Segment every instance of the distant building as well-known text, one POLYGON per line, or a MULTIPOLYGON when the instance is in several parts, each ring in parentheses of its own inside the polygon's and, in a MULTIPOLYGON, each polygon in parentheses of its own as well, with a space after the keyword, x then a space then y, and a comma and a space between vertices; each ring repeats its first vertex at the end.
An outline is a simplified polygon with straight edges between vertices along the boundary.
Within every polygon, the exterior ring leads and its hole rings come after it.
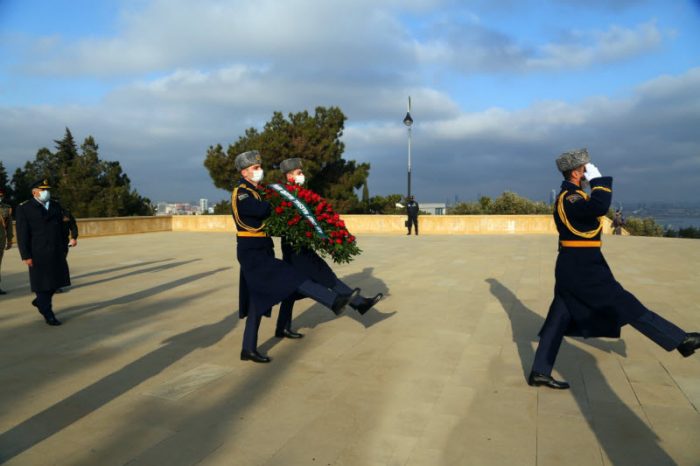
POLYGON ((166 212, 167 210, 167 206, 169 205, 165 202, 158 202, 157 204, 156 211, 156 215, 160 216, 165 215, 170 215, 166 212))
POLYGON ((434 215, 444 215, 446 211, 446 203, 419 203, 420 210, 427 213, 434 215))
POLYGON ((208 199, 204 198, 203 198, 199 200, 200 213, 207 213, 208 211, 208 199))

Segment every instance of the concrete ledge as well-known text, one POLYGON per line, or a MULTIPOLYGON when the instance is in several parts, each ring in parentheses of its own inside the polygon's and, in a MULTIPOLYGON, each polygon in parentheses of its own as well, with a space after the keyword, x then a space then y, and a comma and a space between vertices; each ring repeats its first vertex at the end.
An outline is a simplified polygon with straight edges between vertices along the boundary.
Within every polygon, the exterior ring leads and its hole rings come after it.
MULTIPOLYGON (((556 228, 551 215, 455 215, 433 216, 426 215, 419 218, 421 234, 453 235, 474 234, 556 234, 556 228)), ((404 223, 407 217, 400 215, 343 215, 342 218, 350 231, 354 234, 406 234, 404 223)), ((193 231, 232 232, 236 230, 231 216, 217 215, 219 216, 172 216, 172 231, 193 231)), ((604 233, 611 234, 611 221, 605 217, 604 233)))
POLYGON ((148 217, 128 217, 106 218, 95 218, 77 219, 78 229, 80 237, 93 237, 122 235, 142 233, 172 231, 172 218, 169 216, 150 216, 148 217))
MULTIPOLYGON (((168 231, 213 232, 236 232, 232 217, 228 215, 206 215, 204 216, 164 216, 142 217, 92 218, 77 219, 80 237, 96 237, 168 231)), ((554 222, 550 215, 454 215, 434 216, 424 215, 419 218, 421 234, 434 235, 510 234, 557 234, 554 222)), ((353 234, 375 234, 402 235, 407 232, 404 224, 406 217, 401 215, 343 215, 342 219, 353 234)), ((604 234, 611 234, 611 219, 604 218, 604 234)))

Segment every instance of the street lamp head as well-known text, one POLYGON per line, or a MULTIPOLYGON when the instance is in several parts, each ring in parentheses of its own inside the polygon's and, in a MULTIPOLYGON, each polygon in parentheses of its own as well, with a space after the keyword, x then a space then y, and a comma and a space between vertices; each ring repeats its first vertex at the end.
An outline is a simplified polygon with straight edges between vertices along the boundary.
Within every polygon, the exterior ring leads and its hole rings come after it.
POLYGON ((413 120, 410 114, 410 112, 407 112, 407 113, 404 119, 403 118, 403 123, 408 127, 409 127, 413 124, 413 120))

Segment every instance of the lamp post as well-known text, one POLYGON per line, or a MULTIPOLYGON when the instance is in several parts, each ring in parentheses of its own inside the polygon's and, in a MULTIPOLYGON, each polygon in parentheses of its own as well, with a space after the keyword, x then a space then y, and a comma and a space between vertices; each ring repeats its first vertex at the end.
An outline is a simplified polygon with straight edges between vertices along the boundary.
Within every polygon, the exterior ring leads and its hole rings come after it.
POLYGON ((413 120, 410 113, 411 109, 411 98, 409 95, 408 100, 408 109, 405 117, 402 122, 407 126, 408 134, 408 161, 407 194, 407 198, 411 196, 411 127, 413 123, 413 120))

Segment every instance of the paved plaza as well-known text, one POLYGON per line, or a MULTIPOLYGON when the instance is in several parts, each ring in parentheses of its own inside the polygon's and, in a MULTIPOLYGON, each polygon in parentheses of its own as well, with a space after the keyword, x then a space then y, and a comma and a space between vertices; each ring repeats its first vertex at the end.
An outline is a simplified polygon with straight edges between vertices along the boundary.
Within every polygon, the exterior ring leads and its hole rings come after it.
MULTIPOLYGON (((627 326, 620 340, 565 339, 554 374, 573 383, 570 392, 528 387, 525 380, 533 358, 537 335, 552 295, 557 236, 362 236, 357 239, 365 253, 350 264, 334 267, 340 277, 369 295, 382 291, 386 299, 362 317, 350 308, 340 317, 306 299, 297 303, 293 327, 306 335, 302 340, 274 339, 274 319, 264 319, 260 332, 261 349, 274 359, 268 366, 239 361, 243 324, 237 317, 238 275, 234 234, 174 232, 85 239, 69 254, 73 289, 54 298, 54 307, 64 326, 48 327, 31 304, 27 273, 14 247, 3 261, 2 286, 10 294, 0 297, 0 461, 10 465, 242 465, 427 465, 523 466, 596 465, 700 465, 700 353, 684 360, 677 352, 665 352, 627 326)), ((662 238, 604 237, 604 252, 617 279, 646 305, 687 330, 700 330, 700 241, 662 238)))

